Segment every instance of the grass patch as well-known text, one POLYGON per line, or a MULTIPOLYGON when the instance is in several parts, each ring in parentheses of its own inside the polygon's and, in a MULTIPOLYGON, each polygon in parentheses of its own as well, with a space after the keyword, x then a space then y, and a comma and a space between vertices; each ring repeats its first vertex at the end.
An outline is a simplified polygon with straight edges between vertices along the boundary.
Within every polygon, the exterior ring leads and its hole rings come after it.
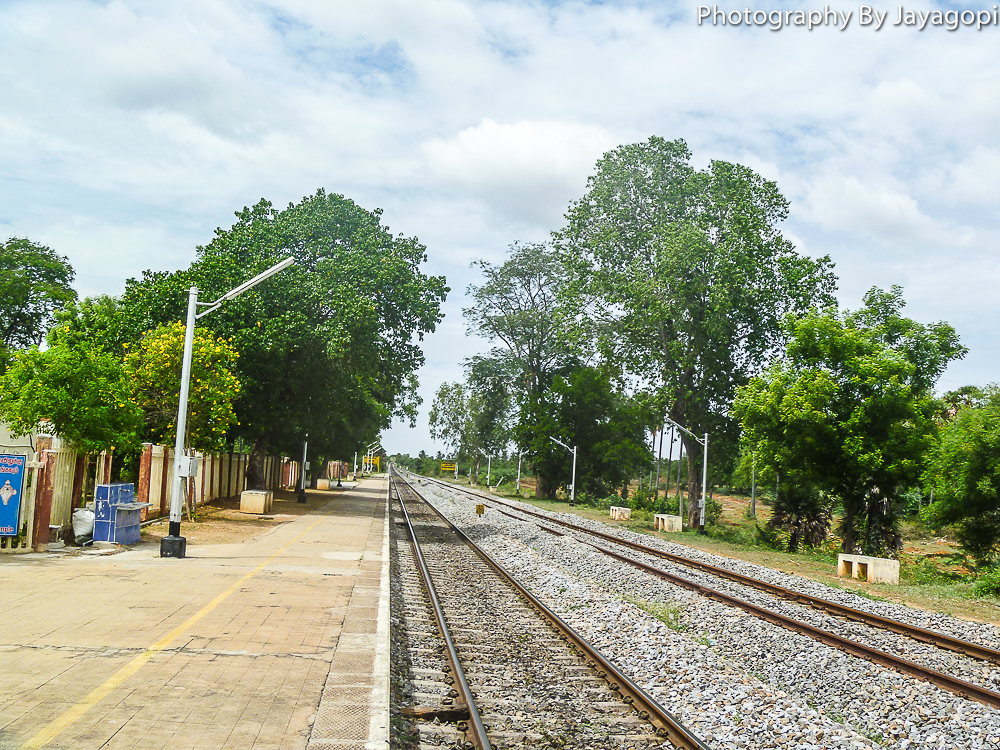
POLYGON ((683 608, 677 605, 645 600, 625 595, 624 599, 651 615, 671 629, 680 632, 687 630, 688 626, 682 621, 683 608))

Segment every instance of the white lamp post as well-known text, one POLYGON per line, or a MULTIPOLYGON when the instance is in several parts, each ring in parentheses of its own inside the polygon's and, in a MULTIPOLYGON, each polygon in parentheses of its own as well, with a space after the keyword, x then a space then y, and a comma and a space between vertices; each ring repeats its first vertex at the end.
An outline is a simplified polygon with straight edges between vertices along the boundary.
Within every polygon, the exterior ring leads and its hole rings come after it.
POLYGON ((196 463, 184 454, 184 448, 193 348, 193 342, 196 320, 217 309, 224 302, 232 299, 273 275, 283 270, 294 263, 294 258, 289 257, 210 303, 198 303, 198 287, 192 286, 189 290, 189 295, 176 430, 174 474, 171 497, 168 536, 161 539, 160 557, 185 558, 187 540, 179 534, 183 508, 183 481, 195 473, 196 463), (198 313, 196 308, 200 305, 208 306, 206 310, 198 313))
MULTIPOLYGON (((705 509, 707 486, 707 466, 709 437, 708 432, 704 433, 703 439, 699 439, 695 434, 668 417, 665 417, 665 420, 694 439, 697 443, 702 444, 704 449, 703 456, 703 462, 702 493, 699 504, 700 515, 699 520, 699 534, 705 534, 705 509)), ((683 514, 682 516, 682 526, 683 524, 683 514)))
POLYGON ((575 472, 577 460, 577 445, 572 448, 556 438, 549 436, 549 439, 573 453, 572 473, 571 484, 570 486, 571 490, 570 505, 575 506, 575 472))
POLYGON ((307 498, 305 488, 306 483, 307 461, 308 432, 306 433, 303 448, 303 455, 300 474, 300 485, 297 498, 297 502, 302 503, 307 503, 307 498))
POLYGON ((478 451, 488 459, 487 487, 491 486, 490 485, 491 463, 491 457, 484 451, 480 448, 477 448, 478 451))

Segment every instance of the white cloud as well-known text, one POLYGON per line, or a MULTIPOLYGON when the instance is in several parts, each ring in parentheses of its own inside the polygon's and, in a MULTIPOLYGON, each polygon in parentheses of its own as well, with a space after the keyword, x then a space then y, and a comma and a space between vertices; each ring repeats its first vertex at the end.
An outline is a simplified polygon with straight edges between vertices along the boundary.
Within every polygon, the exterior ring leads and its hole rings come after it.
POLYGON ((893 187, 866 183, 856 177, 842 174, 832 174, 818 177, 809 187, 799 215, 829 231, 859 235, 884 244, 914 248, 929 248, 945 246, 968 246, 976 241, 975 231, 966 227, 957 227, 932 217, 923 211, 912 196, 893 187))
POLYGON ((433 138, 423 146, 430 172, 446 188, 478 198, 500 216, 555 228, 570 199, 581 196, 588 175, 601 154, 617 145, 611 133, 603 127, 572 122, 540 121, 522 121, 509 124, 500 124, 485 118, 479 125, 468 128, 449 138, 433 138))
POLYGON ((995 212, 1000 204, 1000 148, 986 145, 979 145, 960 162, 950 167, 945 167, 935 178, 945 199, 954 204, 973 204, 976 208, 985 207, 995 212))

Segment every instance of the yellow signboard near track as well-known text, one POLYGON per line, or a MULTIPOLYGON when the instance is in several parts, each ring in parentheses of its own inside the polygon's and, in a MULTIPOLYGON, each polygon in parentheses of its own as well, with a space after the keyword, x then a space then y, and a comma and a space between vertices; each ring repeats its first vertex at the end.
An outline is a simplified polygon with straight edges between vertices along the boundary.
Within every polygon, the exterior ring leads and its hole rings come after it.
POLYGON ((441 472, 453 472, 456 470, 456 466, 455 462, 451 461, 441 461, 441 472))

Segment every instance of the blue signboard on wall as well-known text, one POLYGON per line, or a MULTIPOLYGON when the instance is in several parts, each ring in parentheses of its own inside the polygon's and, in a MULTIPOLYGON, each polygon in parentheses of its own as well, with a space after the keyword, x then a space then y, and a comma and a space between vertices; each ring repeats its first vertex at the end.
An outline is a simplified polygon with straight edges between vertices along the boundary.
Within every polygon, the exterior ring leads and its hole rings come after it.
POLYGON ((23 489, 26 461, 26 455, 8 455, 0 454, 0 536, 14 536, 18 535, 20 511, 22 504, 23 489))

